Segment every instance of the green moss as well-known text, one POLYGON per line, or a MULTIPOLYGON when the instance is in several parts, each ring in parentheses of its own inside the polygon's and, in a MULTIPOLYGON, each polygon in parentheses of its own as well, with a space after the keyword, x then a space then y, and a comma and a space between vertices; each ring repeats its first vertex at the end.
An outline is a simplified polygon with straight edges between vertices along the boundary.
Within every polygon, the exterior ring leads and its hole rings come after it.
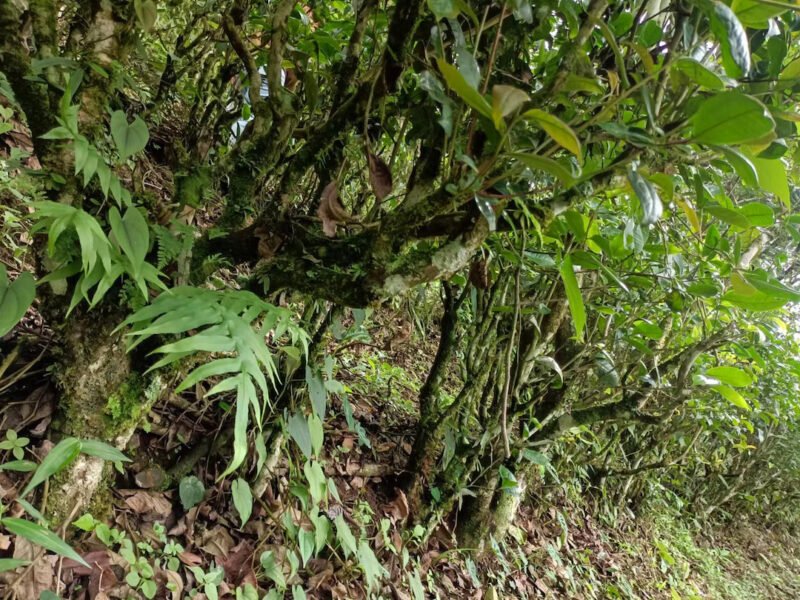
POLYGON ((104 412, 108 422, 108 428, 115 431, 132 422, 138 422, 144 404, 145 381, 139 374, 133 374, 118 387, 117 391, 111 394, 107 400, 104 412))

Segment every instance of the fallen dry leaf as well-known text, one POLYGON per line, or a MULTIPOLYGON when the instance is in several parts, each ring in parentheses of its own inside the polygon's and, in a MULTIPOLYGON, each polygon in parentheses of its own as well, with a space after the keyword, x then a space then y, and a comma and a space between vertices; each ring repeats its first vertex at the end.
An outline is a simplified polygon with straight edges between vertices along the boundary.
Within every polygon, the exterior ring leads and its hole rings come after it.
POLYGON ((201 537, 201 543, 197 546, 204 551, 217 557, 227 559, 231 550, 234 545, 234 541, 226 529, 219 524, 213 528, 204 532, 201 537))
POLYGON ((404 521, 408 516, 410 511, 407 498, 404 492, 398 488, 394 488, 397 495, 393 501, 383 507, 384 511, 395 520, 404 521))
POLYGON ((339 201, 338 196, 338 183, 335 179, 327 185, 323 190, 317 214, 321 220, 324 234, 329 237, 335 237, 337 224, 353 221, 353 217, 346 212, 339 201))
POLYGON ((376 197, 381 201, 391 193, 393 185, 391 172, 385 162, 378 156, 371 153, 367 155, 368 161, 370 184, 376 197))
POLYGON ((129 490, 124 490, 120 492, 124 497, 126 493, 130 493, 124 500, 126 505, 132 510, 138 514, 147 514, 151 513, 165 517, 172 512, 172 503, 167 499, 163 493, 141 491, 129 490))
MULTIPOLYGON (((53 563, 56 557, 43 554, 30 565, 16 569, 13 573, 9 572, 11 576, 9 582, 16 580, 19 575, 24 574, 17 583, 15 589, 17 598, 32 599, 38 599, 43 591, 51 589, 54 584, 55 575, 53 563)), ((33 561, 41 549, 20 536, 15 536, 13 558, 33 561)), ((11 591, 6 589, 7 593, 11 591)))

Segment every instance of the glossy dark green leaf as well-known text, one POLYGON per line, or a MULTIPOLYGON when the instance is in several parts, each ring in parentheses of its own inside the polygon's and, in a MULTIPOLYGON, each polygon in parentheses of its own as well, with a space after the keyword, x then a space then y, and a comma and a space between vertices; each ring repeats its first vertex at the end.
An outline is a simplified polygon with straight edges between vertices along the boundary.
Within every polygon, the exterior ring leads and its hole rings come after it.
POLYGON ((746 31, 734 12, 729 6, 718 0, 714 0, 712 4, 713 10, 711 17, 711 28, 721 47, 723 65, 727 74, 731 77, 737 79, 748 75, 751 67, 750 47, 746 31))

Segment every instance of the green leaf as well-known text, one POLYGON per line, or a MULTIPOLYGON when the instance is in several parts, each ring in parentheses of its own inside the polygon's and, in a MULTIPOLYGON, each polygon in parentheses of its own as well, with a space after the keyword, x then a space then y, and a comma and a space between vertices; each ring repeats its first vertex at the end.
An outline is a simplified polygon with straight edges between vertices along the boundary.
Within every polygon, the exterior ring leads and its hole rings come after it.
POLYGON ((723 65, 728 76, 737 79, 749 74, 751 63, 749 41, 745 29, 731 8, 722 2, 716 0, 712 2, 713 10, 711 17, 711 28, 721 47, 723 65))
POLYGON ((535 450, 529 448, 525 448, 522 454, 523 458, 539 466, 546 466, 550 464, 549 458, 543 454, 535 450))
POLYGON ((428 6, 438 21, 444 18, 454 18, 458 16, 459 10, 454 0, 428 0, 428 6))
POLYGON ((357 553, 357 547, 356 540, 351 531, 342 514, 338 514, 335 518, 334 522, 336 529, 337 540, 345 554, 345 558, 346 558, 357 553))
POLYGON ((724 83, 718 75, 693 58, 686 57, 682 57, 677 59, 671 64, 671 68, 675 69, 683 74, 694 83, 703 87, 714 90, 724 88, 724 83))
POLYGON ((747 217, 736 209, 726 207, 717 205, 706 206, 704 210, 725 223, 745 229, 749 228, 752 225, 747 217))
POLYGON ((35 462, 27 460, 14 460, 6 463, 0 464, 0 471, 5 470, 21 472, 28 472, 33 470, 37 468, 37 464, 35 462))
POLYGON ((787 11, 790 5, 787 2, 784 7, 768 5, 756 0, 733 0, 730 6, 738 19, 743 26, 762 29, 767 29, 769 26, 769 19, 773 18, 787 11))
POLYGON ((493 115, 491 106, 476 89, 469 85, 457 68, 441 59, 437 59, 438 66, 449 88, 466 103, 482 115, 491 120, 493 119, 493 115))
POLYGON ((298 532, 298 542, 301 558, 301 566, 305 567, 308 560, 313 554, 315 547, 315 538, 313 532, 301 528, 298 532))
POLYGON ((61 600, 60 596, 59 596, 55 593, 49 590, 43 590, 39 597, 39 600, 61 600))
POLYGON ((320 374, 312 370, 311 366, 307 365, 305 377, 315 414, 321 419, 325 418, 327 399, 327 394, 323 380, 320 374))
POLYGON ((307 600, 307 597, 302 587, 298 585, 294 585, 292 588, 292 600, 307 600))
POLYGON ((313 451, 308 421, 302 414, 295 414, 290 416, 287 425, 287 429, 291 437, 298 445, 307 458, 312 458, 313 451))
POLYGON ((732 388, 724 385, 711 386, 716 391, 722 395, 723 397, 736 406, 750 412, 751 408, 743 396, 738 392, 732 388))
POLYGON ((149 228, 147 222, 139 210, 131 206, 122 218, 116 207, 112 207, 109 212, 109 221, 115 238, 124 253, 129 259, 133 267, 135 275, 139 273, 149 248, 149 228))
POLYGON ((22 519, 9 517, 0 519, 0 523, 10 532, 20 536, 46 549, 71 559, 87 567, 90 567, 79 554, 53 532, 33 522, 22 519))
POLYGON ((149 138, 149 134, 147 126, 141 118, 136 116, 133 122, 129 124, 126 116, 123 111, 117 110, 112 114, 110 126, 113 139, 120 155, 123 160, 139 152, 144 149, 149 138))
POLYGON ((253 503, 253 499, 250 486, 243 478, 238 478, 231 483, 232 496, 234 505, 240 517, 242 528, 247 523, 252 513, 253 503))
POLYGON ((576 181, 569 170, 554 160, 547 157, 530 154, 518 153, 514 153, 510 155, 513 159, 520 161, 533 171, 544 171, 560 180, 566 189, 572 187, 576 181))
POLYGON ((765 106, 759 101, 738 91, 727 91, 718 93, 704 101, 699 108, 690 119, 694 141, 705 144, 741 144, 762 138, 775 129, 775 123, 765 106))
POLYGON ((576 331, 576 337, 580 339, 586 322, 586 315, 585 308, 578 283, 573 270, 572 258, 568 255, 564 257, 559 271, 564 285, 570 311, 576 331))
POLYGON ((724 154, 726 158, 736 172, 745 184, 750 186, 757 187, 759 183, 759 179, 757 170, 751 159, 734 148, 725 146, 718 147, 724 154))
POLYGON ((146 33, 151 31, 153 28, 157 19, 157 8, 154 0, 134 0, 134 6, 138 22, 141 27, 146 33))
POLYGON ((656 325, 645 321, 637 321, 634 326, 634 333, 635 333, 652 340, 660 340, 663 335, 663 330, 656 325))
POLYGON ((303 471, 309 485, 309 491, 315 506, 326 498, 327 480, 323 470, 318 462, 309 460, 304 466, 303 471))
POLYGON ((41 463, 33 475, 30 481, 23 491, 21 497, 25 496, 33 489, 49 477, 65 468, 74 461, 80 452, 81 448, 81 442, 77 439, 72 437, 68 437, 63 439, 50 450, 41 463))
POLYGON ((657 190, 653 184, 634 169, 628 167, 627 172, 627 176, 630 183, 640 202, 643 214, 641 225, 646 226, 656 223, 663 213, 663 206, 657 190))
POLYGON ((194 475, 182 478, 179 485, 179 496, 184 510, 187 511, 201 502, 202 502, 205 496, 205 489, 203 483, 194 475))
POLYGON ((425 600, 425 593, 418 570, 416 568, 412 571, 408 572, 409 586, 411 590, 415 600, 425 600))
POLYGON ((381 566, 367 541, 361 540, 358 545, 357 556, 359 563, 365 574, 369 590, 374 589, 383 577, 389 577, 389 573, 381 566))
POLYGON ((84 531, 88 532, 93 531, 98 522, 94 518, 90 513, 86 513, 79 518, 72 522, 72 525, 84 531))
POLYGON ((574 154, 580 163, 582 162, 582 152, 580 142, 574 131, 565 123, 556 117, 539 109, 530 109, 521 115, 526 119, 534 121, 543 129, 560 145, 574 154))
POLYGON ((498 131, 502 131, 505 127, 504 118, 514 113, 526 102, 530 100, 528 94, 521 90, 512 86, 504 85, 495 85, 492 89, 492 116, 495 127, 498 131))
POLYGON ((22 318, 33 301, 35 296, 35 285, 32 275, 27 272, 21 273, 11 284, 7 286, 7 273, 5 264, 0 264, 0 338, 8 333, 22 318))
POLYGON ((775 224, 775 215, 773 209, 764 203, 752 202, 741 206, 739 210, 748 220, 752 226, 761 227, 769 227, 775 224))
POLYGON ((725 384, 735 387, 746 387, 752 385, 752 378, 748 373, 741 369, 729 366, 718 366, 706 369, 705 374, 716 379, 725 384))
POLYGON ((276 586, 282 590, 286 588, 286 582, 282 571, 276 563, 273 551, 266 551, 260 555, 260 562, 266 576, 270 578, 274 582, 276 586))
POLYGON ((12 570, 30 564, 29 560, 18 559, 12 558, 0 558, 0 572, 12 570))
POLYGON ((114 462, 129 462, 132 460, 126 456, 118 449, 108 444, 95 440, 80 440, 81 452, 88 455, 114 462))
POLYGON ((780 159, 768 159, 756 158, 747 154, 748 160, 750 160, 755 168, 758 175, 758 183, 760 188, 775 195, 783 204, 787 209, 791 210, 791 203, 790 192, 786 170, 783 163, 780 159))

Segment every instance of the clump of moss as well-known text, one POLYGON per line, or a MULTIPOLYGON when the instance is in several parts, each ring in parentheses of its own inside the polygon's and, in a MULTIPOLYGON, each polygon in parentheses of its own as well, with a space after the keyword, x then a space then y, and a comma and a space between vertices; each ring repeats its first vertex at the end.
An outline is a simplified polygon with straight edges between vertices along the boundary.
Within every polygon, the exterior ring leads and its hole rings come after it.
POLYGON ((113 432, 117 431, 124 426, 133 422, 138 422, 141 416, 143 407, 147 404, 145 398, 145 382, 139 374, 131 374, 108 398, 104 410, 108 432, 113 432))

